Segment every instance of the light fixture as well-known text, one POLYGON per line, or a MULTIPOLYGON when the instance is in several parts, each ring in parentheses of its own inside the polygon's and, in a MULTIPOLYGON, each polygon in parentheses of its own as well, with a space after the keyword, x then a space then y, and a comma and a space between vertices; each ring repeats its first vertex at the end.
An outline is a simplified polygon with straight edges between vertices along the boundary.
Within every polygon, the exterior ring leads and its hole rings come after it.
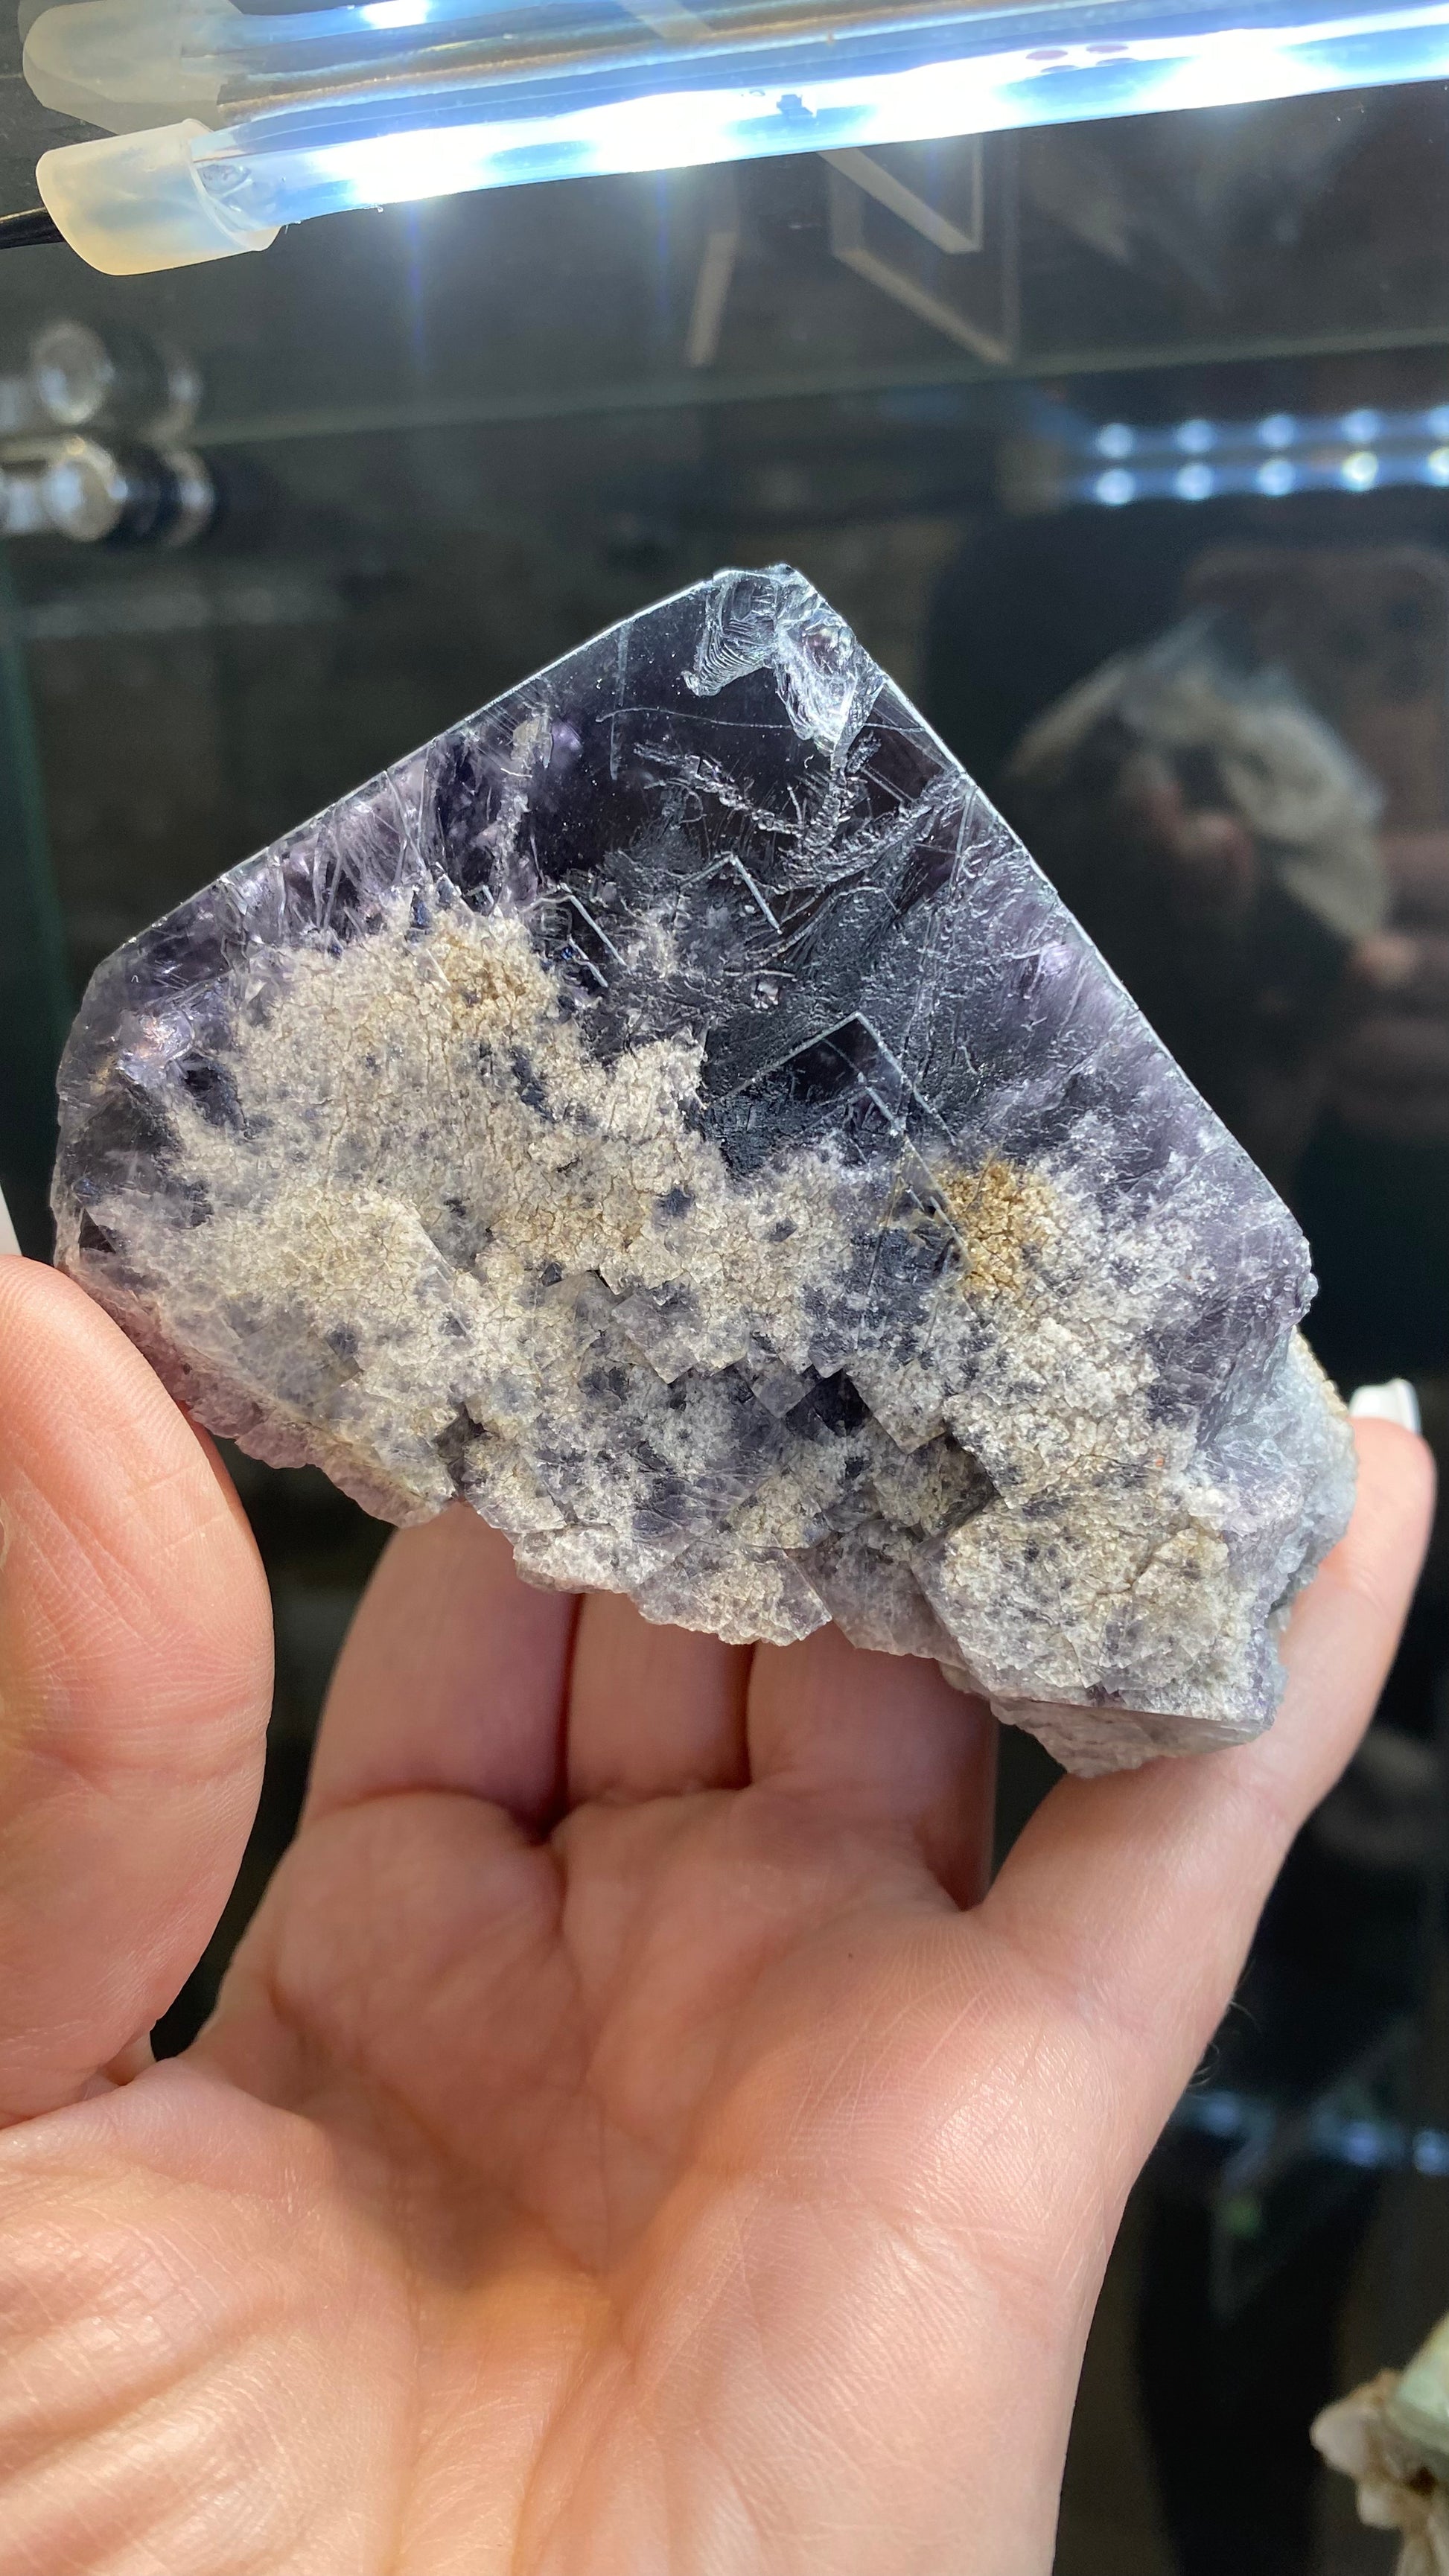
POLYGON ((36 174, 46 206, 68 242, 96 267, 124 275, 264 248, 281 225, 349 207, 555 178, 816 152, 1449 76, 1449 0, 1395 8, 1327 6, 1268 27, 1204 25, 1213 7, 1235 9, 1230 0, 1034 0, 983 10, 959 0, 905 14, 878 0, 763 0, 746 25, 679 0, 540 0, 523 26, 487 0, 381 0, 263 15, 225 0, 76 0, 37 16, 26 39, 25 74, 42 103, 106 129, 100 138, 45 153, 36 174))
POLYGON ((1031 437, 1023 443, 1008 442, 1003 458, 1003 491, 1009 506, 1034 510, 1088 502, 1114 507, 1157 499, 1197 503, 1213 498, 1256 495, 1276 499, 1303 492, 1331 490, 1358 495, 1397 484, 1449 488, 1449 403, 1403 413, 1363 409, 1322 417, 1276 413, 1254 420, 1210 421, 1197 417, 1169 424, 1095 423, 1059 404, 1037 404, 1030 416, 1031 437), (1102 471, 1101 458, 1132 459, 1130 472, 1118 462, 1102 471))

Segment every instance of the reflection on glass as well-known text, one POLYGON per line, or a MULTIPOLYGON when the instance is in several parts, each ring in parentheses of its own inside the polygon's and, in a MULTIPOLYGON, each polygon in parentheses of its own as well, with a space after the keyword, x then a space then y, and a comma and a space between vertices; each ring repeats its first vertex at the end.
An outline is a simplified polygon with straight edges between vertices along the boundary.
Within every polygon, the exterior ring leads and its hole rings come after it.
POLYGON ((1288 1187, 1327 1093, 1348 960, 1386 920, 1386 885, 1375 833, 1382 799, 1374 783, 1281 670, 1252 668, 1222 617, 1197 614, 1139 653, 1117 657, 1030 726, 1007 772, 1006 793, 1030 847, 1103 948, 1174 1053, 1280 1187, 1288 1187))
MULTIPOLYGON (((1186 1068, 1305 1220, 1322 1284, 1307 1330, 1341 1383, 1408 1372, 1442 1450, 1449 1341, 1449 557, 1432 544, 1282 545, 1243 525, 1195 547, 1180 513, 1063 512, 986 533, 942 585, 934 643, 938 712, 969 756, 973 731, 1000 802, 1186 1068), (1003 606, 990 657, 960 613, 988 584, 1003 606)), ((1189 2576, 1247 2567, 1303 2576, 1314 2567, 1312 2473, 1297 2428, 1332 2389, 1342 2312, 1382 2194, 1371 2165, 1408 2165, 1421 2110, 1424 1991, 1443 1900, 1444 1573, 1442 1535, 1407 1643, 1364 1753, 1297 1845, 1263 1923, 1236 2011, 1149 2178, 1136 2318, 1137 2385, 1174 2566, 1189 2576)), ((1250 437, 1285 466, 1301 436, 1298 420, 1270 413, 1231 431, 1196 415, 1146 436, 1111 420, 1082 459, 1084 474, 1199 473, 1208 454, 1246 454, 1250 437)), ((1381 437, 1389 414, 1361 403, 1336 421, 1343 442, 1381 437)))

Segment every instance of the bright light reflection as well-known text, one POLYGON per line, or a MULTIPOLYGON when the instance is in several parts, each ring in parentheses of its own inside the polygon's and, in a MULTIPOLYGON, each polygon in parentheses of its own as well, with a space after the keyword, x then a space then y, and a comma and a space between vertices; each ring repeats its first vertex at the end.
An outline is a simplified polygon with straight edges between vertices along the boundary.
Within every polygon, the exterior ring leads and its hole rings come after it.
POLYGON ((455 192, 485 181, 491 157, 484 135, 493 140, 489 128, 435 133, 404 132, 321 148, 310 158, 321 174, 353 182, 360 202, 388 203, 455 192))
MULTIPOLYGON (((717 163, 771 154, 990 132, 1075 118, 1300 95, 1347 85, 1392 78, 1441 76, 1449 67, 1449 0, 1284 29, 1140 34, 1107 45, 1040 47, 780 85, 764 83, 590 100, 550 113, 500 116, 503 91, 487 83, 461 85, 448 100, 459 121, 381 134, 348 132, 348 104, 339 98, 308 101, 302 128, 309 140, 289 140, 290 109, 199 138, 193 149, 198 177, 211 195, 254 222, 293 222, 343 206, 395 202, 546 178, 717 163), (1378 67, 1395 29, 1418 44, 1413 75, 1378 67), (312 141, 324 117, 338 139, 312 141), (1353 49, 1372 41, 1374 61, 1353 49)), ((401 28, 452 15, 450 0, 363 0, 359 13, 370 26, 401 28)))
POLYGON ((1183 63, 1154 90, 1153 106, 1172 109, 1254 104, 1339 86, 1331 71, 1285 51, 1282 44, 1247 32, 1232 31, 1203 39, 1201 53, 1183 63))
MULTIPOLYGON (((762 91, 678 92, 642 96, 551 118, 547 126, 547 148, 571 172, 661 169, 703 165, 740 156, 740 129, 769 121, 780 134, 776 149, 787 149, 796 129, 811 122, 801 96, 762 91)), ((353 204, 378 204, 421 199, 509 182, 516 156, 539 149, 539 128, 532 120, 492 121, 360 137, 289 156, 305 191, 309 179, 345 187, 353 204)), ((198 157, 204 171, 207 154, 204 146, 198 157)))
POLYGON ((1109 457, 1120 459, 1132 453, 1135 441, 1133 430, 1125 424, 1111 423, 1106 425, 1097 433, 1095 444, 1098 452, 1109 457))
POLYGON ((1382 415, 1375 409, 1363 408, 1352 411, 1342 418, 1342 430, 1345 437, 1360 445, 1370 441, 1378 435, 1382 426, 1382 415))
POLYGON ((1195 418, 1182 423, 1175 432, 1177 446, 1193 454, 1203 454, 1215 446, 1217 434, 1213 424, 1204 419, 1195 418))
POLYGON ((1285 413, 1276 413, 1263 419, 1259 426, 1258 436, 1263 444, 1272 448, 1284 448, 1292 445, 1296 437, 1296 425, 1293 418, 1285 413))
MULTIPOLYGON (((1200 458, 1173 468, 1161 457, 1162 444, 1181 433, 1115 424, 1130 442, 1136 470, 1115 468, 1063 487, 1073 497, 1114 507, 1158 496, 1196 504, 1220 494, 1254 491, 1271 499, 1336 484, 1342 491, 1364 493, 1380 487, 1426 484, 1449 490, 1449 441, 1429 447, 1422 432, 1433 414, 1380 415, 1380 432, 1389 445, 1336 452, 1312 441, 1316 425, 1321 442, 1329 425, 1305 421, 1295 424, 1294 454, 1279 452, 1257 461, 1237 444, 1241 425, 1215 423, 1215 454, 1211 464, 1200 458), (1420 432, 1412 444, 1406 443, 1410 427, 1420 432)), ((1100 451, 1100 431, 1091 440, 1091 448, 1100 451)))

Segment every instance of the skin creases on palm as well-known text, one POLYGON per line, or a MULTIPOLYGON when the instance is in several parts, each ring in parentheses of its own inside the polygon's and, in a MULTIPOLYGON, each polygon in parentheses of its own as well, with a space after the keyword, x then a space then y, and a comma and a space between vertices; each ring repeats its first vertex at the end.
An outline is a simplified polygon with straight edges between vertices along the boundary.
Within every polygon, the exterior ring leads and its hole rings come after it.
POLYGON ((526 1591, 500 1542, 464 1509, 391 1541, 344 1650, 320 1736, 304 1824, 237 1956, 216 2017, 186 2059, 151 2067, 139 2042, 198 1957, 236 1871, 254 1802, 270 1694, 266 1592, 235 1496, 132 1347, 67 1281, 15 1260, 0 1276, 0 2248, 0 2576, 711 2576, 1047 2576, 1070 2410, 1087 2326, 1126 2190, 1221 2012, 1286 1839, 1343 1765, 1375 1699, 1422 1548, 1430 1488, 1420 1444, 1386 1422, 1361 1425, 1361 1512, 1294 1620, 1285 1711, 1256 1746, 1054 1789, 987 1893, 993 1726, 925 1664, 856 1654, 831 1630, 780 1652, 647 1627, 626 1603, 526 1591))
MULTIPOLYGON (((934 2081, 919 2081, 917 2022, 971 2011, 937 1936, 960 1918, 907 1829, 819 1814, 805 1796, 766 1786, 577 1808, 544 1844, 474 1797, 429 1790, 374 1799, 316 1820, 288 1859, 237 1964, 221 2015, 190 2059, 33 2126, 9 2186, 46 2195, 49 2255, 28 2293, 51 2317, 57 2378, 35 2393, 84 2443, 86 2508, 175 2568, 314 2567, 671 2567, 690 2530, 738 2532, 738 2565, 792 2563, 761 2553, 760 2523, 807 2556, 838 2514, 851 2451, 880 2436, 878 2339, 892 2300, 923 2344, 891 2457, 955 2440, 955 2364, 938 2331, 959 2293, 963 2257, 926 2194, 915 2211, 901 2181, 960 2115, 961 2065, 938 2051, 934 2081), (819 2491, 794 2545, 777 2507, 801 2455, 816 2455, 819 2491), (104 2361, 75 2328, 104 2308, 104 2361), (742 2414, 756 2427, 736 2458, 732 2420, 742 2414)), ((53 2450, 10 2488, 6 2544, 49 2566, 92 2564, 54 2513, 75 2487, 75 2460, 53 2450)))

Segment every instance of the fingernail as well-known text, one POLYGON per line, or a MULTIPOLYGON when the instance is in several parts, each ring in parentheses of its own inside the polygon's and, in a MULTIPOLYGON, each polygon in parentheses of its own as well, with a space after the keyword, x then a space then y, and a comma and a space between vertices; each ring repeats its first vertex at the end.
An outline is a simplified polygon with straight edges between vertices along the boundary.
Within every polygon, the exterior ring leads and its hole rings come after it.
POLYGON ((1420 1410, 1415 1389, 1407 1379, 1399 1377, 1378 1385, 1361 1386, 1350 1397, 1348 1411, 1353 1418, 1387 1420, 1417 1434, 1421 1429, 1420 1410))
POLYGON ((19 1255, 21 1249, 1 1190, 0 1192, 0 1257, 8 1255, 19 1255))

